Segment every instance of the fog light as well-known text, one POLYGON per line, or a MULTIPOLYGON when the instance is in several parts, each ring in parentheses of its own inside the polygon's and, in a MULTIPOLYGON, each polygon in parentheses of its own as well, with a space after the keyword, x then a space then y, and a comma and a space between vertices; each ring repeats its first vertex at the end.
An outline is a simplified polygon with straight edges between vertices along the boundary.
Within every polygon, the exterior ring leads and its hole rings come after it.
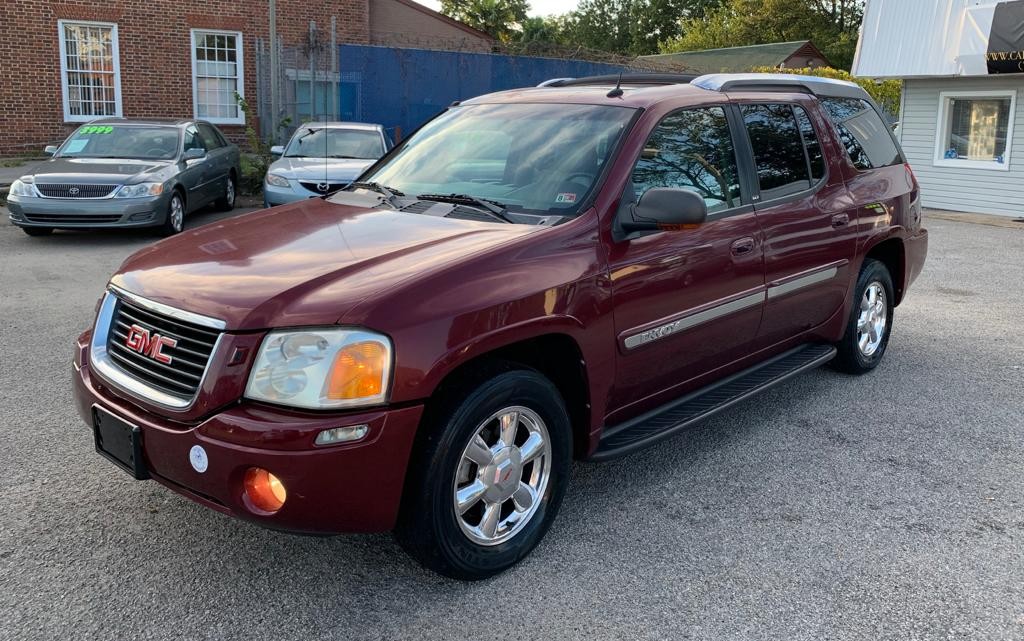
POLYGON ((285 488, 280 479, 265 469, 253 467, 246 471, 243 484, 246 496, 254 507, 264 512, 276 512, 282 507, 286 500, 287 494, 285 488))
POLYGON ((315 445, 330 445, 359 440, 366 436, 368 432, 368 426, 364 424, 362 425, 350 426, 327 429, 320 432, 315 439, 315 445))

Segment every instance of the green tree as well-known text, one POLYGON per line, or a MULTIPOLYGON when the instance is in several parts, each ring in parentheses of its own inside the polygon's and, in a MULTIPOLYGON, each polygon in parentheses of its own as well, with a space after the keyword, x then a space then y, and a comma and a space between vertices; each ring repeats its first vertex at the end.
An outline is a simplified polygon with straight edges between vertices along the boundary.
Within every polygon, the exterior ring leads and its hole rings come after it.
POLYGON ((662 42, 661 50, 666 53, 799 40, 812 40, 837 68, 849 69, 856 49, 858 30, 863 14, 863 0, 729 0, 719 7, 707 11, 703 18, 686 18, 682 20, 680 36, 662 42))
POLYGON ((576 9, 563 17, 561 39, 567 43, 627 55, 643 55, 657 53, 659 43, 676 38, 680 35, 683 20, 696 20, 721 4, 724 0, 582 0, 576 9))
POLYGON ((784 73, 822 77, 855 82, 863 88, 879 105, 893 117, 897 117, 900 112, 900 105, 902 94, 902 81, 893 79, 882 81, 877 81, 870 79, 852 77, 850 73, 844 70, 825 67, 821 68, 785 69, 778 70, 768 67, 754 67, 751 71, 763 73, 784 73))
POLYGON ((441 13, 482 31, 504 42, 509 42, 518 38, 529 9, 528 0, 441 0, 441 13))

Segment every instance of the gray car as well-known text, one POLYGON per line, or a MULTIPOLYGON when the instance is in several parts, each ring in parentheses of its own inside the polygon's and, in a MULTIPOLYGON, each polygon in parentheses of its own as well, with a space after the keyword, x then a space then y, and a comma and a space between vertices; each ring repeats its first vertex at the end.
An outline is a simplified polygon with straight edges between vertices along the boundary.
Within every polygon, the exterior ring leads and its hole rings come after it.
POLYGON ((382 125, 350 122, 310 122, 302 125, 293 135, 286 146, 275 146, 270 151, 280 158, 270 165, 264 182, 264 202, 268 207, 328 194, 348 185, 391 148, 392 144, 382 125))
POLYGON ((49 234, 56 228, 159 227, 166 236, 182 231, 184 217, 189 213, 211 204, 228 211, 234 207, 240 167, 238 147, 227 141, 218 129, 209 123, 195 120, 106 118, 79 127, 60 147, 48 146, 45 152, 52 157, 12 184, 8 198, 11 221, 32 236, 49 234))

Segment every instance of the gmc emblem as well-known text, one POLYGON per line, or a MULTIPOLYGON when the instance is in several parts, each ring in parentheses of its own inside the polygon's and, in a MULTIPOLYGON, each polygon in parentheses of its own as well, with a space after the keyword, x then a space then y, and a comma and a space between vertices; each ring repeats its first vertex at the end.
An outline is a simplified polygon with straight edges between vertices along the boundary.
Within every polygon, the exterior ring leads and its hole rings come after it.
POLYGON ((161 352, 164 347, 173 348, 177 343, 176 339, 163 336, 159 334, 151 334, 149 330, 133 323, 124 344, 131 350, 164 364, 171 364, 172 357, 161 352))

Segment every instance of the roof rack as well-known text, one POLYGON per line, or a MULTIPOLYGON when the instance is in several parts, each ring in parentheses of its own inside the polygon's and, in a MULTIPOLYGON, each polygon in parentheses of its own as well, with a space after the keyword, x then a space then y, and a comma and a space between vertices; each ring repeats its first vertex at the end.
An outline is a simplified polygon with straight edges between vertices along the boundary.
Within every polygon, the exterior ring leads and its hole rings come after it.
MULTIPOLYGON (((695 79, 697 75, 662 73, 622 73, 621 78, 621 85, 657 85, 688 84, 695 79)), ((540 87, 596 86, 611 84, 614 85, 620 81, 620 74, 605 75, 576 78, 559 78, 547 80, 536 86, 540 87)))
POLYGON ((710 91, 723 92, 734 90, 792 91, 809 93, 819 96, 839 97, 863 99, 869 98, 867 92, 855 83, 827 78, 787 74, 767 74, 752 73, 748 74, 707 74, 694 79, 690 84, 710 91))

